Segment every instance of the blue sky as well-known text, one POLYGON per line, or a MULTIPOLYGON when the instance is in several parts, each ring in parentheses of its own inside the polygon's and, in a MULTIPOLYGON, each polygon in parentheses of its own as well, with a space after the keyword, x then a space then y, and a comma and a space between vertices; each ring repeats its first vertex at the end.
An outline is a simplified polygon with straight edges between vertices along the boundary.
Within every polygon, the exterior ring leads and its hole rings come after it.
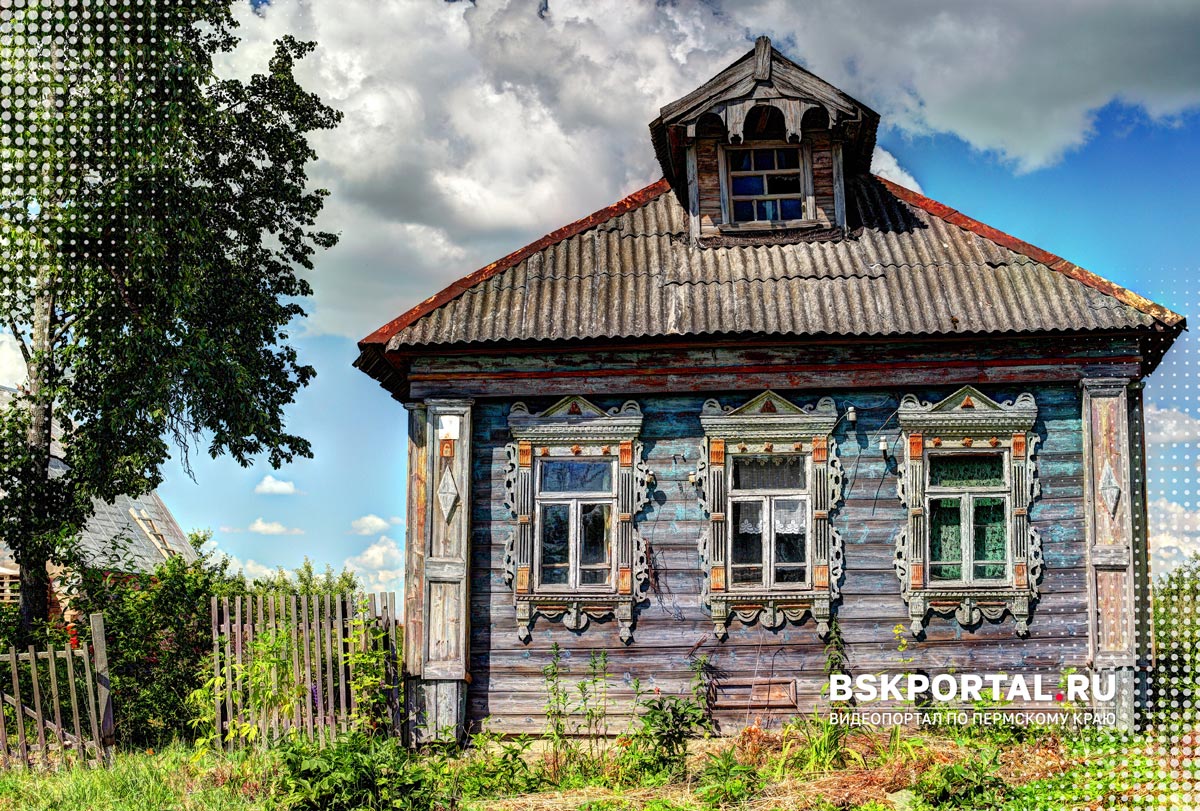
MULTIPOLYGON (((220 548, 254 573, 264 566, 296 567, 305 557, 358 570, 372 587, 396 587, 402 568, 406 412, 369 378, 351 367, 357 339, 457 278, 555 228, 612 202, 659 177, 646 127, 660 106, 694 88, 751 47, 755 35, 766 32, 780 50, 877 109, 884 118, 876 167, 898 181, 1197 319, 1200 309, 1195 249, 1200 181, 1200 5, 1180 0, 1147 5, 1104 0, 1067 6, 1023 0, 1002 4, 969 2, 932 6, 815 0, 801 7, 781 0, 631 4, 622 0, 550 0, 548 15, 537 16, 538 2, 479 0, 475 4, 413 0, 276 0, 239 9, 243 47, 218 65, 223 73, 243 76, 266 65, 273 39, 287 32, 319 43, 300 69, 303 82, 346 113, 341 128, 313 139, 320 156, 311 178, 332 192, 322 224, 342 235, 341 244, 321 257, 311 278, 316 292, 296 345, 319 375, 288 412, 289 427, 311 439, 315 456, 277 471, 193 456, 195 482, 172 463, 160 492, 186 529, 210 528, 220 548)), ((1192 366, 1200 347, 1189 332, 1148 386, 1152 426, 1152 527, 1157 559, 1164 565, 1200 546, 1200 502, 1195 485, 1200 424, 1192 366)), ((6 346, 0 338, 0 379, 4 378, 6 346)))

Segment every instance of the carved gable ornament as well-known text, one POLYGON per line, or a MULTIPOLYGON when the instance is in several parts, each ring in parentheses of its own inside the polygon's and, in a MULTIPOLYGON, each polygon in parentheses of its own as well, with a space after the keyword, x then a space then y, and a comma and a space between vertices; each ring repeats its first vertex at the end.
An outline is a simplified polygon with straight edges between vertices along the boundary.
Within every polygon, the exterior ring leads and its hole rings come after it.
MULTIPOLYGON (((704 578, 702 599, 711 612, 715 634, 721 639, 733 618, 747 624, 757 621, 772 629, 781 628, 787 621, 800 622, 812 615, 822 638, 828 634, 833 601, 839 596, 843 564, 843 544, 829 519, 842 497, 843 473, 831 434, 839 418, 832 397, 803 408, 768 390, 739 407, 723 406, 714 398, 706 401, 699 416, 706 438, 696 478, 699 500, 709 518, 708 530, 700 539, 699 552, 704 578), (805 576, 776 581, 774 573, 766 573, 759 584, 742 582, 730 573, 739 567, 730 552, 734 505, 748 500, 762 505, 762 515, 772 515, 772 526, 796 534, 801 523, 807 527, 803 569, 794 569, 805 576), (737 484, 733 472, 740 460, 753 461, 764 469, 789 464, 801 466, 805 472, 794 493, 771 488, 732 492, 737 484)), ((763 570, 772 569, 770 556, 763 564, 763 570)))
POLYGON ((521 401, 512 405, 508 422, 513 441, 506 446, 505 506, 516 522, 505 546, 505 581, 513 590, 520 639, 528 643, 537 616, 561 621, 571 630, 583 631, 591 620, 616 619, 623 642, 632 642, 635 607, 644 600, 649 579, 645 543, 636 530, 635 518, 649 501, 652 476, 643 458, 643 445, 638 439, 644 417, 637 403, 631 400, 616 408, 604 410, 580 396, 568 396, 535 415, 521 401), (608 586, 571 590, 539 588, 537 570, 537 479, 539 462, 556 460, 611 461, 615 472, 611 484, 613 532, 609 538, 615 573, 608 586))
POLYGON ((1029 522, 1029 510, 1040 493, 1035 455, 1040 438, 1032 431, 1039 411, 1031 393, 1021 393, 1015 401, 999 402, 967 385, 938 403, 923 402, 910 393, 902 399, 898 413, 905 449, 899 460, 898 497, 908 510, 907 524, 896 536, 895 568, 909 612, 913 635, 922 633, 928 614, 953 615, 962 626, 974 626, 983 620, 1000 621, 1006 612, 1013 616, 1018 634, 1025 637, 1043 568, 1041 536, 1029 522), (946 549, 958 549, 958 564, 948 562, 946 549), (980 526, 976 511, 991 522, 980 526))

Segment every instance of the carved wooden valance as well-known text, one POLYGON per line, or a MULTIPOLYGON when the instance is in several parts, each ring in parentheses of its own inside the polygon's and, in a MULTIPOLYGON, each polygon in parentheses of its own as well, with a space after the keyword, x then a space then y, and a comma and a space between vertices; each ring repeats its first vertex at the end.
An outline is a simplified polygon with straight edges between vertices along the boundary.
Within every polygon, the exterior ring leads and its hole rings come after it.
POLYGON ((506 446, 505 505, 516 522, 505 549, 505 579, 514 591, 519 637, 528 642, 537 615, 563 622, 570 630, 583 631, 591 620, 616 619, 623 642, 632 641, 635 607, 644 597, 648 576, 645 546, 634 525, 637 514, 648 503, 652 477, 644 461, 640 433, 643 415, 636 401, 605 411, 578 396, 567 397, 538 414, 531 414, 524 403, 513 404, 508 421, 513 442, 506 446))
POLYGON ((1006 612, 1013 616, 1019 636, 1027 635, 1032 605, 1036 600, 1043 566, 1040 535, 1029 521, 1029 508, 1040 493, 1034 450, 1041 439, 1032 432, 1038 410, 1033 395, 1024 392, 1014 401, 999 403, 968 385, 938 403, 921 402, 914 394, 903 397, 898 413, 904 445, 899 461, 898 497, 908 510, 906 525, 896 536, 895 567, 909 611, 912 634, 920 635, 929 613, 954 616, 962 626, 973 626, 985 619, 998 622, 1006 612))
POLYGON ((838 597, 843 566, 842 540, 829 521, 842 497, 843 473, 831 435, 838 417, 832 397, 802 408, 768 390, 737 409, 707 400, 700 416, 706 439, 696 479, 700 500, 709 517, 708 531, 701 536, 699 552, 704 575, 703 600, 711 611, 715 633, 722 638, 732 618, 777 629, 787 621, 800 622, 811 614, 822 637, 828 633, 833 601, 838 597))

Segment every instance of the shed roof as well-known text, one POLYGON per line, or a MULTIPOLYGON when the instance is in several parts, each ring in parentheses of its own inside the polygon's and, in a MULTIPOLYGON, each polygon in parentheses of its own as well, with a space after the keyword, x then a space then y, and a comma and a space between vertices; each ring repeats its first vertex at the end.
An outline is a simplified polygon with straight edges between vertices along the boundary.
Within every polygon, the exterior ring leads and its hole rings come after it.
POLYGON ((728 247, 699 247, 688 240, 688 216, 664 179, 611 206, 561 229, 465 277, 360 341, 359 366, 382 381, 393 373, 384 355, 500 343, 747 334, 774 336, 916 336, 1133 330, 1176 331, 1184 327, 1183 317, 1052 254, 1021 241, 903 187, 869 174, 847 178, 847 194, 860 221, 847 236, 829 240, 728 247))

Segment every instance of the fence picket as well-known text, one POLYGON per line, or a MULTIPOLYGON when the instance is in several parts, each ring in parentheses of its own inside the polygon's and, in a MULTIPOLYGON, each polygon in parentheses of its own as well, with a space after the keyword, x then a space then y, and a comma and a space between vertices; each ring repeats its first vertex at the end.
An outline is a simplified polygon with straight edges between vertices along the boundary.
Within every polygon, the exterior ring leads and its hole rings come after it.
MULTIPOLYGON (((16 648, 12 647, 9 652, 14 703, 19 708, 23 707, 23 703, 20 690, 19 663, 16 648)), ((15 712, 18 738, 18 743, 22 764, 27 767, 30 765, 28 747, 23 712, 15 712)))
MULTIPOLYGON (((48 768, 49 760, 45 734, 45 729, 41 698, 40 681, 38 671, 37 655, 34 647, 29 644, 28 649, 30 665, 32 695, 33 699, 38 745, 43 766, 48 768)), ((17 714, 21 712, 20 707, 17 714)))
POLYGON ((335 634, 338 660, 337 667, 339 691, 340 728, 342 732, 348 731, 348 719, 349 709, 347 703, 346 668, 343 630, 344 620, 345 597, 337 594, 334 598, 336 605, 335 634))
POLYGON ((100 737, 96 699, 96 688, 90 655, 83 655, 84 664, 85 690, 87 694, 91 735, 97 763, 102 763, 103 759, 100 748, 100 737))
POLYGON ((77 690, 75 672, 75 655, 69 644, 63 651, 67 667, 68 688, 71 702, 71 711, 75 741, 75 754, 81 761, 87 759, 83 741, 80 717, 80 708, 77 690))

